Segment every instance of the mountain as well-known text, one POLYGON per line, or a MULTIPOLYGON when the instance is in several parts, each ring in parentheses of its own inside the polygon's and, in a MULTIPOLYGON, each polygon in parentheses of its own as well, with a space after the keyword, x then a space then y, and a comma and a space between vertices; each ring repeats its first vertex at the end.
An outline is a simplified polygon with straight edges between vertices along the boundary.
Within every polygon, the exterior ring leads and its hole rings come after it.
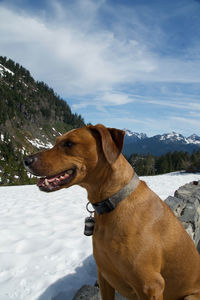
POLYGON ((132 143, 133 142, 137 142, 146 138, 147 138, 147 135, 144 133, 139 133, 133 132, 127 129, 123 129, 126 131, 125 139, 125 143, 128 144, 132 143))
POLYGON ((190 136, 187 138, 187 139, 189 143, 191 143, 199 145, 200 143, 200 137, 198 135, 194 134, 190 136))
POLYGON ((85 126, 83 118, 79 115, 72 113, 69 105, 54 92, 52 88, 48 87, 44 82, 39 82, 34 80, 29 71, 24 68, 10 59, 0 56, 0 185, 8 184, 29 183, 30 179, 23 166, 22 159, 24 155, 38 151, 40 149, 51 147, 55 142, 56 137, 73 128, 85 126))
POLYGON ((127 157, 134 153, 147 155, 145 154, 151 153, 152 155, 159 156, 164 154, 168 152, 178 151, 182 151, 192 153, 193 150, 198 150, 200 147, 200 138, 198 135, 194 134, 188 137, 184 137, 183 135, 174 132, 161 135, 156 135, 152 137, 148 137, 145 133, 137 133, 127 130, 126 132, 124 145, 123 152, 127 157))

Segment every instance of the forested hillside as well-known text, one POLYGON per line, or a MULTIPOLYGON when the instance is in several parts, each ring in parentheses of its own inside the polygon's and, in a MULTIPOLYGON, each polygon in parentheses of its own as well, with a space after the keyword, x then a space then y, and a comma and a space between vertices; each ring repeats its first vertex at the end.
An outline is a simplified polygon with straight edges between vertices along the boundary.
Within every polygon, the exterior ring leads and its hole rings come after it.
POLYGON ((0 56, 0 184, 4 185, 9 184, 28 183, 30 180, 22 164, 22 157, 27 153, 31 153, 37 151, 37 149, 46 148, 50 146, 54 143, 57 136, 73 128, 84 126, 84 119, 79 115, 73 114, 68 104, 55 93, 52 88, 48 87, 44 82, 35 81, 28 70, 11 60, 4 57, 0 56))

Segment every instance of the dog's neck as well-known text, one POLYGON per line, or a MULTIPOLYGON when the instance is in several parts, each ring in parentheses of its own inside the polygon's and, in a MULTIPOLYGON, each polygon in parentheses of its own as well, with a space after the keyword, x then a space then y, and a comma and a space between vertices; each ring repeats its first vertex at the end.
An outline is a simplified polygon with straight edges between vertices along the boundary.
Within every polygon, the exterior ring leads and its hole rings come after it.
POLYGON ((99 169, 99 172, 95 172, 95 177, 90 174, 90 180, 86 181, 81 184, 82 187, 86 188, 88 195, 88 200, 92 203, 96 203, 102 201, 116 193, 120 190, 127 184, 128 184, 133 176, 134 172, 132 167, 127 161, 122 154, 121 154, 115 163, 111 165, 107 164, 102 170, 102 165, 99 169))

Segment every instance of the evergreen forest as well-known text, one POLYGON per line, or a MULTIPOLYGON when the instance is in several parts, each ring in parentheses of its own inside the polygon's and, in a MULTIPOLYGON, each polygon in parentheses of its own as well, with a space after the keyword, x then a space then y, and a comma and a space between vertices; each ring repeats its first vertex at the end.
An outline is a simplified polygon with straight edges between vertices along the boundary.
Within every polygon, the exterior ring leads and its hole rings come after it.
POLYGON ((133 166, 137 174, 141 176, 155 175, 167 173, 184 170, 187 172, 200 172, 200 150, 196 151, 194 150, 192 154, 190 154, 187 152, 179 151, 169 152, 164 155, 157 157, 158 156, 153 156, 149 153, 145 155, 132 154, 128 159, 129 163, 133 166))

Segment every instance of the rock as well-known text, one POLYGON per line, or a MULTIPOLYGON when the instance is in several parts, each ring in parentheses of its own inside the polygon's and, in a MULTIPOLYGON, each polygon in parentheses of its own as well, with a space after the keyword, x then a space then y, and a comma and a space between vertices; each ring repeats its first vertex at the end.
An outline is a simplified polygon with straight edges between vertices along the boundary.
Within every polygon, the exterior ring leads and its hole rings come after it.
POLYGON ((174 213, 178 218, 180 217, 182 212, 186 205, 187 204, 183 202, 185 201, 178 199, 180 198, 169 196, 165 201, 168 206, 172 209, 174 213))
POLYGON ((170 196, 169 196, 165 201, 173 211, 174 213, 182 223, 188 233, 193 240, 200 254, 200 181, 194 181, 192 182, 187 184, 181 187, 174 193, 174 197, 170 196))
POLYGON ((80 288, 80 289, 75 295, 73 299, 74 300, 101 300, 99 292, 99 288, 87 285, 85 285, 80 288))
POLYGON ((185 185, 181 187, 176 191, 175 192, 174 196, 185 201, 193 203, 194 199, 198 200, 200 204, 200 181, 193 181, 193 182, 186 184, 185 185))
MULTIPOLYGON (((101 300, 100 292, 98 287, 94 286, 85 285, 81 287, 81 288, 76 294, 73 299, 74 300, 101 300)), ((115 299, 116 300, 128 300, 128 299, 122 296, 116 292, 115 299)))

